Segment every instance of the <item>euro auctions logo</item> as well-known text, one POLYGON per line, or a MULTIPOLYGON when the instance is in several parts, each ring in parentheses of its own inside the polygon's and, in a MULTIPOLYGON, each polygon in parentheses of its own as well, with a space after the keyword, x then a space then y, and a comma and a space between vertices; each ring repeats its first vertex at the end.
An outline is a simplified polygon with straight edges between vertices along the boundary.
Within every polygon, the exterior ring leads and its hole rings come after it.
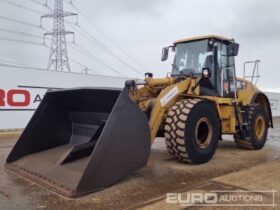
POLYGON ((49 88, 42 87, 26 86, 19 86, 16 88, 0 88, 0 110, 3 111, 12 111, 31 110, 31 111, 36 110, 36 109, 42 100, 45 94, 49 88))
POLYGON ((31 95, 29 91, 20 89, 12 89, 8 90, 0 89, 0 107, 10 106, 13 107, 26 107, 30 105, 31 99, 31 95), (18 99, 19 98, 21 99, 18 99))
POLYGON ((217 191, 203 192, 197 192, 175 193, 166 193, 166 204, 174 204, 182 206, 180 207, 201 206, 208 206, 217 207, 221 206, 228 207, 275 207, 278 205, 275 202, 275 194, 278 192, 274 190, 257 190, 253 191, 237 190, 228 191, 224 190, 215 190, 217 191))

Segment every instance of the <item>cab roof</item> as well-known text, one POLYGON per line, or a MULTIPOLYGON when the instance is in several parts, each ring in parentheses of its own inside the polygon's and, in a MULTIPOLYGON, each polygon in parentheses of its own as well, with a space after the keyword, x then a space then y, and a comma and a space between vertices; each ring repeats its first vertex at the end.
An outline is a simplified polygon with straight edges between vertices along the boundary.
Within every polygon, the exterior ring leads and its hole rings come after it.
POLYGON ((175 41, 174 45, 175 44, 177 44, 187 42, 196 41, 206 39, 210 39, 212 38, 221 40, 230 42, 234 42, 234 40, 232 39, 217 35, 206 35, 202 36, 198 36, 182 39, 175 41))

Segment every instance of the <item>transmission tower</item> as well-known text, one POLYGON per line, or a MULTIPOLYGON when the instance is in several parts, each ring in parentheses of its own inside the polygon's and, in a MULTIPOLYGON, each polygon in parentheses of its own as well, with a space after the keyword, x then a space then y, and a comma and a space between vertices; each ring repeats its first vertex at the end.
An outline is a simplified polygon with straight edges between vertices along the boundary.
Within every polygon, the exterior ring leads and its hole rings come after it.
POLYGON ((41 27, 42 25, 42 19, 45 18, 52 18, 53 20, 53 30, 44 34, 44 37, 48 36, 52 36, 48 66, 47 65, 47 70, 49 70, 53 69, 56 71, 66 71, 71 72, 71 71, 69 63, 67 47, 66 35, 72 34, 73 36, 73 41, 74 39, 74 32, 65 30, 64 18, 70 16, 74 16, 78 17, 78 14, 64 11, 63 6, 63 0, 54 0, 54 8, 52 12, 48 14, 41 16, 41 27))

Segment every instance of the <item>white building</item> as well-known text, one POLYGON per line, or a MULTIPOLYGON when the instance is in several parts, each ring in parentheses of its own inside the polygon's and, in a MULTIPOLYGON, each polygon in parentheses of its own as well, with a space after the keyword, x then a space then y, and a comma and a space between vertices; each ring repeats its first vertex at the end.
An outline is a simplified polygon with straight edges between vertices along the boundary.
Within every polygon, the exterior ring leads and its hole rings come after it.
POLYGON ((127 78, 104 76, 89 75, 83 74, 36 70, 30 70, 7 67, 0 67, 0 130, 7 129, 24 128, 27 124, 47 90, 51 88, 62 88, 85 87, 113 87, 122 88, 127 78))

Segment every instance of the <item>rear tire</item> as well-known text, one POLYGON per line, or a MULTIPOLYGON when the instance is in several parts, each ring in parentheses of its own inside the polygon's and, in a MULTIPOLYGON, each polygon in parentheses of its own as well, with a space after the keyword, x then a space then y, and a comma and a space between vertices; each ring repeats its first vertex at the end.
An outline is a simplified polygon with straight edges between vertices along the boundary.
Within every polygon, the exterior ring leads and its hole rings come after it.
POLYGON ((252 104, 249 106, 248 121, 248 125, 250 136, 245 139, 241 139, 239 134, 234 134, 234 139, 237 146, 237 147, 246 149, 257 150, 262 149, 264 146, 267 138, 268 126, 268 118, 264 108, 259 104, 252 104))
POLYGON ((165 133, 166 143, 167 149, 170 154, 181 162, 192 162, 196 164, 200 164, 208 162, 214 154, 219 140, 220 128, 220 123, 216 109, 210 102, 199 99, 185 99, 178 102, 173 106, 169 109, 167 119, 166 117, 165 129, 164 127, 165 133))

